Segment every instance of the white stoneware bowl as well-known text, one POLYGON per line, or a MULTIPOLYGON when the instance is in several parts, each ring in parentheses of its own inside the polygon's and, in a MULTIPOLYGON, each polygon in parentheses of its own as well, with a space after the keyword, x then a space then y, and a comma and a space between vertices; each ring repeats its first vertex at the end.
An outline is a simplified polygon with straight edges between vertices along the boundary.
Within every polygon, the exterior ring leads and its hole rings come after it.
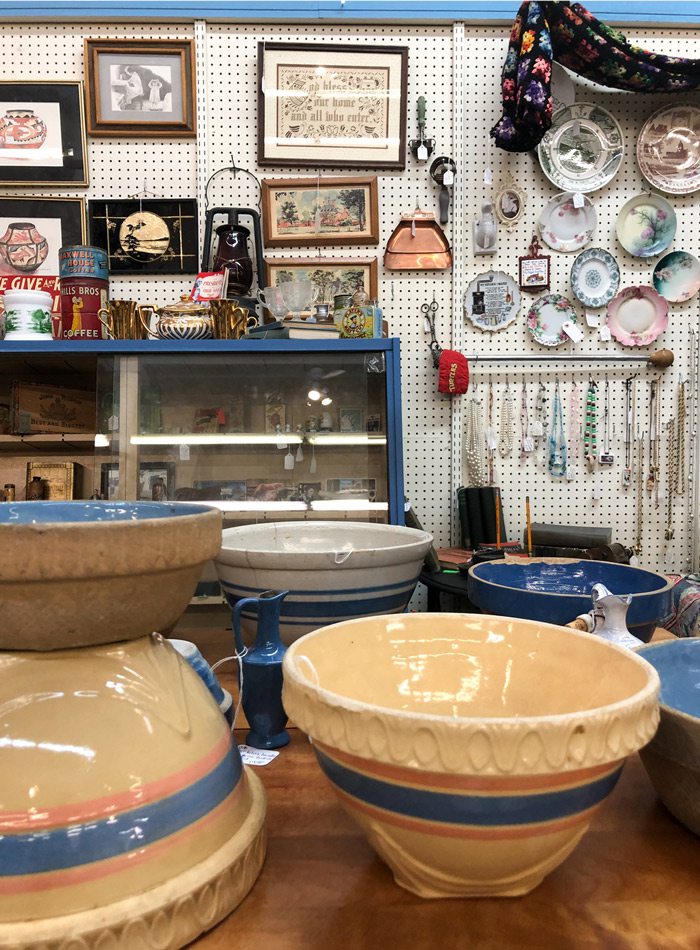
POLYGON ((311 736, 319 763, 348 811, 366 832, 371 844, 391 868, 398 884, 423 897, 514 896, 528 892, 570 854, 619 776, 626 757, 650 741, 658 724, 658 677, 653 667, 634 653, 587 634, 541 622, 482 615, 413 613, 356 620, 322 628, 293 643, 285 655, 283 700, 290 719, 311 736))
POLYGON ((139 502, 55 502, 39 501, 0 505, 0 650, 49 650, 138 638, 155 631, 165 631, 175 623, 189 603, 205 562, 216 554, 221 540, 221 512, 203 505, 139 502))
MULTIPOLYGON (((224 529, 221 549, 214 562, 224 594, 231 605, 243 597, 256 597, 266 590, 290 590, 281 607, 280 628, 283 641, 288 644, 307 632, 329 623, 359 617, 404 611, 411 596, 432 538, 427 532, 401 526, 346 522, 299 522, 253 525, 224 529)), ((243 610, 241 617, 244 631, 249 637, 255 633, 256 612, 243 610)))
POLYGON ((143 638, 81 649, 0 653, 0 709, 2 713, 2 808, 0 814, 0 945, 31 950, 54 948, 168 950, 185 945, 228 914, 253 886, 265 856, 265 795, 259 780, 243 765, 226 721, 201 678, 162 636, 155 634, 143 638))

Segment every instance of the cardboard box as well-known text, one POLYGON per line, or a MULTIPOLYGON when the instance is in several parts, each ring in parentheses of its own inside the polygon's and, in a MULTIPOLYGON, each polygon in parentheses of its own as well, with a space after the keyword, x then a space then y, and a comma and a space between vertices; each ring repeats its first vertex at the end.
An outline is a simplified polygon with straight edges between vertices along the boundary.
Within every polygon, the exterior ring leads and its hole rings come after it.
POLYGON ((29 383, 20 381, 13 381, 11 395, 11 430, 13 434, 95 432, 96 422, 96 404, 94 391, 72 389, 64 387, 29 383))
POLYGON ((84 478, 85 470, 83 466, 74 462, 28 462, 26 487, 36 475, 41 478, 45 485, 45 500, 58 501, 72 500, 83 497, 84 478))

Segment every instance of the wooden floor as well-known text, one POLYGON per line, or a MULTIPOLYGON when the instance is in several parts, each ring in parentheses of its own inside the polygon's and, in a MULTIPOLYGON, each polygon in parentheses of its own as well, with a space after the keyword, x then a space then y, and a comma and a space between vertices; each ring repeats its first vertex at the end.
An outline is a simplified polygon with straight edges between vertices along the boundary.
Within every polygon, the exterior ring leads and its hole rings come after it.
MULTIPOLYGON (((426 950, 504 950, 510 948, 637 950, 700 950, 700 840, 675 821, 659 802, 637 755, 630 758, 617 785, 573 854, 528 896, 512 899, 454 899, 433 901, 420 899, 396 885, 390 872, 342 810, 315 761, 308 739, 293 728, 291 742, 270 765, 255 769, 267 789, 269 842, 266 863, 251 893, 228 918, 193 944, 199 950, 426 950)), ((211 661, 228 643, 228 634, 188 630, 211 661)), ((244 741, 245 732, 237 731, 238 742, 244 741)))

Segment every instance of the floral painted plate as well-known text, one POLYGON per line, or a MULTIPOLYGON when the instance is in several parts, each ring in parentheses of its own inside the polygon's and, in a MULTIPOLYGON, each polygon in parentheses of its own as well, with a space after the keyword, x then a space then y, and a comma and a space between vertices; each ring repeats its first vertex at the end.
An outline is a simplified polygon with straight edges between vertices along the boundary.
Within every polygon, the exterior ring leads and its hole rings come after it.
POLYGON ((659 254, 671 244, 675 235, 677 222, 674 209, 666 199, 660 196, 651 194, 641 194, 629 199, 622 208, 616 221, 616 231, 618 240, 625 250, 636 257, 651 257, 659 254))
POLYGON ((594 206, 588 197, 582 195, 583 207, 576 207, 573 193, 563 193, 552 197, 541 213, 538 222, 539 234, 548 246, 557 251, 572 252, 581 249, 591 240, 597 225, 597 218, 594 206))
POLYGON ((558 346, 570 339, 563 329, 563 325, 568 321, 575 324, 578 322, 578 316, 571 302, 565 297, 556 293, 544 295, 533 302, 527 316, 527 326, 530 333, 537 342, 545 346, 558 346))
POLYGON ((691 194, 700 190, 700 107, 682 101, 677 105, 667 105, 652 115, 645 123, 638 138, 636 151, 638 164, 645 178, 655 187, 665 192, 675 194, 691 194))
POLYGON ((490 271, 479 275, 468 285, 464 298, 464 314, 479 330, 496 331, 508 326, 516 317, 520 306, 520 291, 514 279, 506 273, 490 271))
POLYGON ((609 183, 618 171, 624 152, 622 131, 616 119, 608 112, 595 104, 576 102, 556 112, 553 118, 551 127, 544 136, 538 147, 538 157, 544 173, 557 187, 567 191, 584 193, 596 190, 609 183))
POLYGON ((623 289, 609 303, 607 309, 607 323, 612 336, 620 343, 627 346, 648 346, 664 331, 668 323, 668 302, 650 286, 632 286, 623 289))
POLYGON ((574 294, 581 303, 590 308, 597 308, 605 306, 616 294, 620 284, 620 273, 618 265, 614 257, 607 251, 601 248, 589 248, 576 257, 573 264, 570 277, 574 294))
POLYGON ((673 302, 684 302, 693 297, 700 289, 700 261, 693 255, 684 251, 674 251, 664 256, 656 265, 653 275, 654 289, 667 300, 673 302))

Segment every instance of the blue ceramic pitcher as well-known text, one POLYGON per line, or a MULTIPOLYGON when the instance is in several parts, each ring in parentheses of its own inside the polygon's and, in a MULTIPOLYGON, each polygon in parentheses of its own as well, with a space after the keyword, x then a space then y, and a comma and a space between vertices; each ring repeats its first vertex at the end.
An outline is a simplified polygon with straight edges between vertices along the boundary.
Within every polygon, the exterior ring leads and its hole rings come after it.
POLYGON ((257 597, 244 598, 236 602, 232 612, 234 636, 238 653, 243 656, 241 660, 242 678, 242 705, 247 720, 251 728, 246 737, 247 744, 259 749, 276 749, 289 743, 289 736, 285 728, 287 717, 282 704, 282 660, 287 648, 281 641, 279 630, 279 620, 282 601, 289 592, 268 590, 263 592, 257 597), (253 647, 246 651, 243 641, 240 622, 241 611, 247 607, 257 608, 258 620, 257 631, 253 647))

